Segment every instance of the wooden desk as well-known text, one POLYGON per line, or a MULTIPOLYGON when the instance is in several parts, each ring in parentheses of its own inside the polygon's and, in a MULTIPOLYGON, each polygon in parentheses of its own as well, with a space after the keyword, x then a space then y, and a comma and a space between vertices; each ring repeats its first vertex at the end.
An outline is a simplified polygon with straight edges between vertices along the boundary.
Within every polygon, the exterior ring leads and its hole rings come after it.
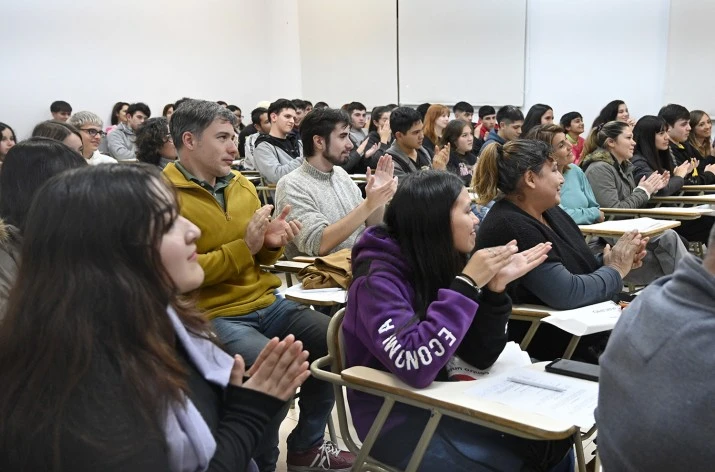
POLYGON ((639 218, 635 219, 627 220, 610 221, 588 225, 579 225, 579 228, 584 235, 618 239, 624 234, 633 229, 640 229, 641 236, 648 237, 653 237, 661 234, 670 229, 680 226, 682 222, 675 220, 656 220, 648 218, 648 220, 652 220, 652 224, 648 225, 644 219, 639 218))
POLYGON ((287 273, 293 273, 297 274, 304 268, 310 265, 310 262, 301 262, 293 260, 294 261, 278 260, 273 266, 276 270, 287 273))
POLYGON ((338 307, 346 302, 347 290, 326 290, 322 289, 312 290, 302 290, 302 283, 290 287, 283 292, 283 296, 287 299, 306 305, 312 305, 338 307))
POLYGON ((312 263, 315 261, 316 257, 314 256, 297 256, 292 259, 292 261, 299 262, 305 262, 312 263))
MULTIPOLYGON (((530 322, 531 324, 520 344, 521 349, 526 351, 541 323, 541 319, 551 315, 544 306, 524 304, 512 305, 512 312, 509 318, 513 320, 524 321, 530 322)), ((563 358, 570 358, 576 346, 574 344, 572 352, 568 356, 563 358)))
MULTIPOLYGON (((381 396, 388 395, 362 447, 371 448, 374 442, 373 429, 381 429, 395 400, 422 408, 431 407, 432 413, 431 419, 425 429, 429 439, 436 428, 441 416, 445 415, 480 425, 495 430, 533 440, 557 440, 572 437, 576 444, 578 469, 585 471, 585 464, 582 441, 581 428, 562 419, 553 418, 493 401, 486 400, 466 393, 472 382, 434 382, 428 387, 421 389, 412 388, 390 373, 362 366, 356 366, 341 371, 341 378, 352 388, 381 396)), ((531 366, 537 370, 543 370, 546 362, 531 366)), ((587 437, 595 431, 595 424, 588 429, 587 437)), ((413 457, 408 467, 417 465, 413 457)), ((589 388, 593 388, 593 382, 579 380, 588 383, 589 388)), ((424 434, 417 448, 421 446, 425 438, 424 434)))
POLYGON ((679 196, 657 197, 653 197, 649 200, 658 204, 659 206, 665 203, 674 204, 682 207, 686 205, 711 204, 715 204, 715 194, 710 194, 708 195, 685 195, 679 196))
POLYGON ((697 193, 701 195, 708 193, 715 193, 715 183, 710 185, 684 185, 681 189, 682 193, 697 193))
POLYGON ((672 219, 681 221, 698 219, 707 211, 702 209, 674 207, 660 207, 656 208, 642 208, 636 209, 614 208, 601 208, 607 218, 612 219, 616 217, 649 217, 659 219, 672 219))

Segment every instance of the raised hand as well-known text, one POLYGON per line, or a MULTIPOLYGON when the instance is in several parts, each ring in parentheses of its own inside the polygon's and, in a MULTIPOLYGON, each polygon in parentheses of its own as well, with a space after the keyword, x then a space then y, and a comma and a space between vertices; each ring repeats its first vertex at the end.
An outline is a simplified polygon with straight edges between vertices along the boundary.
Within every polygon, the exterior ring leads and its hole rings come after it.
POLYGON ((384 124, 379 127, 378 132, 378 133, 380 137, 380 141, 385 144, 389 143, 389 141, 392 135, 391 129, 388 121, 387 120, 384 124))
POLYGON ((379 159, 374 175, 369 167, 366 176, 367 183, 366 188, 366 200, 371 209, 375 209, 387 203, 393 196, 397 187, 397 179, 394 175, 394 164, 390 155, 386 154, 379 159))
POLYGON ((270 214, 273 209, 273 205, 265 205, 257 210, 249 222, 244 237, 244 241, 252 255, 256 254, 263 248, 266 231, 270 222, 270 214))
MULTIPOLYGON (((301 341, 296 341, 294 335, 288 335, 282 342, 275 338, 271 339, 261 352, 258 358, 247 374, 251 377, 242 385, 234 383, 234 371, 237 375, 239 371, 235 364, 231 376, 231 384, 258 391, 286 401, 294 395, 296 390, 309 376, 308 352, 303 350, 303 345, 301 341)), ((236 355, 235 360, 243 364, 241 357, 236 355)), ((239 370, 242 374, 243 368, 239 370)))
POLYGON ((708 172, 715 173, 715 164, 708 164, 710 165, 706 165, 704 169, 704 172, 708 172))
POLYGON ((513 255, 508 263, 498 271, 492 279, 488 282, 487 287, 493 292, 503 292, 509 283, 523 276, 542 263, 547 259, 547 253, 551 250, 552 246, 551 242, 541 243, 529 249, 513 255))
POLYGON ((440 148, 436 148, 435 156, 432 161, 432 168, 434 169, 441 170, 446 169, 447 164, 449 160, 450 152, 450 145, 448 142, 444 147, 440 148))
POLYGON ((267 248, 275 249, 286 245, 295 238, 302 228, 302 224, 296 220, 286 221, 286 217, 290 214, 291 209, 291 205, 286 205, 279 216, 268 224, 265 231, 264 244, 267 248))
POLYGON ((516 240, 513 240, 506 245, 482 249, 475 252, 471 257, 462 272, 470 277, 480 287, 484 286, 504 267, 511 262, 511 258, 518 250, 516 240))
POLYGON ((358 146, 357 151, 361 156, 364 156, 368 141, 366 138, 362 143, 358 146))

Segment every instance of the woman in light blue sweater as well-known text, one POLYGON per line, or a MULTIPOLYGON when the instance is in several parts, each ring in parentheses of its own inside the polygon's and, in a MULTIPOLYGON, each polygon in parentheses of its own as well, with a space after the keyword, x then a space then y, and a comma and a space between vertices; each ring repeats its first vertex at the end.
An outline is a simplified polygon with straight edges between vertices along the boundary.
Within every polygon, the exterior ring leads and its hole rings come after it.
POLYGON ((578 224, 592 224, 604 221, 604 215, 601 211, 592 189, 584 173, 577 165, 573 164, 574 156, 571 143, 567 140, 565 130, 560 126, 553 124, 535 126, 531 129, 526 138, 545 142, 553 147, 552 156, 556 161, 564 179, 560 193, 560 207, 578 224))

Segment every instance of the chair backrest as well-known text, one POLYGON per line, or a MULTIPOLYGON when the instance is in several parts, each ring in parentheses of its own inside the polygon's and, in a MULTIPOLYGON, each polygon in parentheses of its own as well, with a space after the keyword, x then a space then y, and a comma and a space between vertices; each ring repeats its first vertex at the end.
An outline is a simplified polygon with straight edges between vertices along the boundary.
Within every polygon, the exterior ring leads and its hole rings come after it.
POLYGON ((331 369, 333 373, 339 374, 345 367, 345 361, 343 347, 344 340, 342 330, 342 324, 344 317, 345 308, 342 308, 332 316, 327 332, 328 348, 329 355, 331 356, 332 362, 331 369))

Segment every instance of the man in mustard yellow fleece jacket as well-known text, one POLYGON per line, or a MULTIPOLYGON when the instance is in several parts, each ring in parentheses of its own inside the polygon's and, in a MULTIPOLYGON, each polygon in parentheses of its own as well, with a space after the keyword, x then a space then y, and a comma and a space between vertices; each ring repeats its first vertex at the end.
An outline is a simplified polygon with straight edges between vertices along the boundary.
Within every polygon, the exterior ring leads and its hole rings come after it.
MULTIPOLYGON (((259 353, 270 338, 294 334, 310 353, 309 362, 327 354, 326 335, 329 317, 274 294, 281 283, 279 278, 260 269, 260 264, 273 264, 282 254, 283 248, 300 230, 300 222, 285 220, 291 209, 287 206, 278 218, 270 220, 272 205, 261 206, 254 186, 244 177, 230 167, 237 154, 234 114, 213 102, 188 99, 176 109, 172 118, 170 133, 179 155, 179 160, 166 166, 164 174, 177 190, 182 215, 198 226, 203 233, 197 242, 198 260, 205 272, 205 279, 198 293, 198 305, 212 322, 214 329, 229 353, 242 355, 248 367, 254 363, 259 353)), ((324 440, 325 425, 335 402, 331 385, 309 377, 301 388, 299 422, 288 438, 288 469, 301 471, 350 470, 355 456, 324 440)), ((278 429, 286 411, 267 427, 262 442, 265 446, 256 460, 262 470, 274 470, 278 457, 278 429)))

